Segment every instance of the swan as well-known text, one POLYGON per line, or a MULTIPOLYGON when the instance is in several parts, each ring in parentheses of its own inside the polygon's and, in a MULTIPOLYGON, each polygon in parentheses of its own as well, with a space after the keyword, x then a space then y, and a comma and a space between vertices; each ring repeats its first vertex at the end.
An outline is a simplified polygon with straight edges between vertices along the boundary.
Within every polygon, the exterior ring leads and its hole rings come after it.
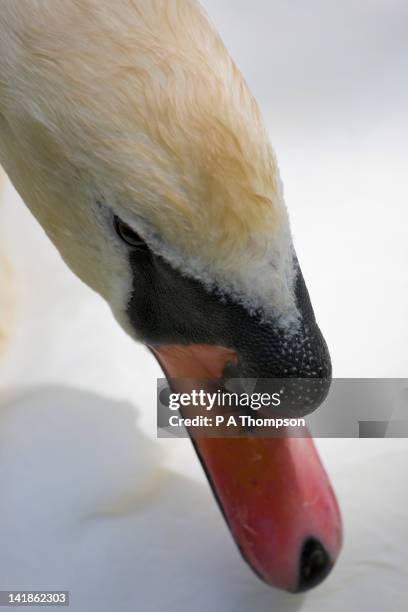
MULTIPOLYGON (((69 267, 108 302, 115 317, 127 333, 150 348, 170 380, 219 378, 230 368, 241 377, 306 377, 328 379, 332 371, 327 347, 316 322, 294 249, 278 167, 258 107, 219 37, 197 2, 190 0, 120 0, 116 2, 48 0, 3 0, 0 18, 0 164, 69 267)), ((330 572, 341 547, 341 522, 337 502, 310 438, 278 439, 192 439, 237 546, 256 573, 267 582, 292 592, 314 587, 330 572)))

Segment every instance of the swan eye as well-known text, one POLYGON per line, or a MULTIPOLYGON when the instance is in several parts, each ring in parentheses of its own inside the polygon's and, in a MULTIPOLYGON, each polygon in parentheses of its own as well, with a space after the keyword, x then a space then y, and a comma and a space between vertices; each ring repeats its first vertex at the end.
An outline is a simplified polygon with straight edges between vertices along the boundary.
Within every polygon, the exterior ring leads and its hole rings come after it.
POLYGON ((142 239, 138 233, 134 231, 131 227, 119 218, 120 217, 114 216, 114 222, 115 230, 120 239, 128 245, 136 249, 147 250, 148 248, 146 242, 142 239))

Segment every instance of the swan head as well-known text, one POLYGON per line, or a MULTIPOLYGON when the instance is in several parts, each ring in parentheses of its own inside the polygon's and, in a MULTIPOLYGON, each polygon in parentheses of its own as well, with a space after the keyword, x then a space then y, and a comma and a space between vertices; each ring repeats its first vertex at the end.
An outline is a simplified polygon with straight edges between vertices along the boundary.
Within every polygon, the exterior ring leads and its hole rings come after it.
MULTIPOLYGON (((0 160, 20 194, 74 272, 107 300, 117 320, 127 332, 151 348, 170 377, 210 378, 222 376, 228 368, 240 377, 330 379, 331 368, 328 350, 317 324, 294 250, 278 167, 257 104, 213 27, 194 0, 100 2, 96 0, 39 2, 5 0, 0 19, 0 160)), ((312 403, 315 408, 328 391, 325 383, 312 403)), ((311 410, 303 401, 296 407, 299 415, 311 410)))
POLYGON ((278 167, 255 100, 208 20, 193 2, 159 3, 141 2, 143 15, 123 0, 114 8, 100 7, 92 0, 70 8, 23 0, 17 20, 16 9, 4 12, 1 18, 8 32, 1 44, 0 117, 2 162, 23 197, 74 272, 108 301, 117 319, 128 332, 155 348, 164 345, 215 344, 234 351, 241 375, 264 377, 330 377, 330 361, 326 345, 318 329, 294 251, 278 167), (119 238, 115 219, 129 226, 147 245, 143 254, 119 238))

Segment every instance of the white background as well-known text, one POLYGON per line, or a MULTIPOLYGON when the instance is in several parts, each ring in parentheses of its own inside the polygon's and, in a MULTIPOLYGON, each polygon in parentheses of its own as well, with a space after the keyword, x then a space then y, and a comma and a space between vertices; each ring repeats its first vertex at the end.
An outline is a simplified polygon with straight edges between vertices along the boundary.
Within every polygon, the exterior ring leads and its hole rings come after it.
MULTIPOLYGON (((408 446, 406 440, 322 440, 317 443, 339 497, 345 524, 345 547, 336 569, 324 584, 305 596, 290 596, 266 587, 251 574, 237 553, 187 440, 155 441, 155 377, 160 374, 149 353, 126 337, 114 322, 106 305, 67 270, 54 250, 9 185, 2 213, 3 241, 14 266, 16 314, 6 361, 2 363, 3 380, 0 419, 0 588, 70 588, 73 610, 80 612, 181 611, 265 612, 270 610, 323 612, 405 610, 408 596, 408 529, 406 525, 408 446)), ((336 376, 407 377, 408 286, 406 268, 408 246, 407 167, 408 130, 407 107, 408 8, 403 0, 326 1, 208 0, 204 3, 261 105, 280 164, 297 251, 319 320, 330 347, 336 376)))

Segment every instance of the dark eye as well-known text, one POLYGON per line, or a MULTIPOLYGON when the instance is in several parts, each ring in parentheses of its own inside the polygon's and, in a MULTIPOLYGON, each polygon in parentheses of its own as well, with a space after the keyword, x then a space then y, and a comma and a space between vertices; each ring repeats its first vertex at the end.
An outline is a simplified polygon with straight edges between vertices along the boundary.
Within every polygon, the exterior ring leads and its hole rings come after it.
POLYGON ((119 218, 120 217, 114 216, 114 224, 116 232, 123 242, 136 249, 141 249, 145 250, 148 249, 147 245, 140 235, 134 231, 131 227, 119 218))

